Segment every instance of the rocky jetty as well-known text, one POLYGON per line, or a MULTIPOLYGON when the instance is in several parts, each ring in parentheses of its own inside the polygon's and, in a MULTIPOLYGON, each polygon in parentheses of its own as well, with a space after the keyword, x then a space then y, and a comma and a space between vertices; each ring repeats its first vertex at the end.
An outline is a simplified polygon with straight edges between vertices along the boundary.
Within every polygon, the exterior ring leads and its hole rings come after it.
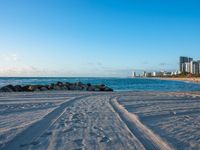
POLYGON ((58 83, 47 85, 27 85, 23 86, 19 85, 7 85, 1 88, 0 87, 0 92, 29 92, 40 91, 57 90, 62 90, 79 91, 105 91, 110 92, 114 90, 108 87, 103 84, 97 85, 93 85, 89 83, 88 84, 84 84, 81 82, 72 83, 66 82, 56 82, 58 83))

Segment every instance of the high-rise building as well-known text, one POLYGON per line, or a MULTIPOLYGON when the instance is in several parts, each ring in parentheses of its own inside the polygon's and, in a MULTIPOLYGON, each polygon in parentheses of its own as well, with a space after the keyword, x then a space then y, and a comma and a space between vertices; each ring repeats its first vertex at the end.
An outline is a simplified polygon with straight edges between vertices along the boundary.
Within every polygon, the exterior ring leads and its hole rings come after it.
MULTIPOLYGON (((181 56, 180 59, 179 66, 180 64, 179 68, 180 66, 179 70, 180 68, 180 72, 187 72, 188 70, 185 70, 189 68, 188 65, 184 64, 186 63, 190 63, 193 59, 193 58, 181 56), (186 67, 187 67, 187 68, 186 69, 186 67)), ((190 72, 191 71, 189 71, 189 72, 190 72)))
POLYGON ((136 77, 136 72, 132 72, 132 76, 133 78, 136 77))
POLYGON ((196 61, 191 61, 190 64, 190 73, 198 75, 196 74, 199 74, 199 63, 196 61))
POLYGON ((191 73, 192 67, 191 68, 192 61, 190 62, 186 62, 183 64, 184 68, 184 72, 191 73))
POLYGON ((197 61, 198 65, 198 70, 199 70, 198 74, 200 74, 200 60, 197 61))

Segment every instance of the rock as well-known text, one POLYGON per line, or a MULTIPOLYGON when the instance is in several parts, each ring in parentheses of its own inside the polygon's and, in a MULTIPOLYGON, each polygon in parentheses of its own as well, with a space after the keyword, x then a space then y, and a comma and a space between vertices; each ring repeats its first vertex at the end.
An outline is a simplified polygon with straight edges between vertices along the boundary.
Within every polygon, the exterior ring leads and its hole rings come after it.
POLYGON ((111 92, 114 90, 108 87, 105 87, 104 91, 111 92))
POLYGON ((24 92, 26 92, 31 91, 29 89, 29 85, 25 85, 27 86, 23 86, 22 88, 24 92))
POLYGON ((105 85, 103 84, 99 85, 102 87, 105 87, 105 85))
POLYGON ((83 91, 87 91, 88 87, 87 85, 82 85, 82 89, 83 91))
POLYGON ((108 87, 103 84, 97 85, 91 85, 90 83, 86 84, 81 83, 83 82, 70 83, 66 82, 67 83, 57 82, 56 84, 44 85, 28 85, 24 86, 16 85, 17 86, 9 85, 5 86, 1 88, 0 87, 0 92, 28 92, 39 91, 56 90, 69 90, 86 91, 112 91, 114 90, 108 87))
MULTIPOLYGON (((105 90, 105 85, 104 84, 101 84, 101 85, 95 85, 96 89, 98 89, 97 91, 104 91, 105 90)), ((95 90, 96 91, 96 90, 95 90)))
POLYGON ((56 85, 59 86, 63 86, 63 83, 61 82, 57 82, 56 85))
POLYGON ((91 85, 90 87, 89 85, 87 91, 94 91, 95 89, 95 87, 91 85))
POLYGON ((70 89, 69 86, 70 88, 70 83, 66 82, 67 83, 63 83, 63 87, 69 90, 70 89))
POLYGON ((48 88, 44 86, 39 89, 42 91, 47 91, 48 89, 48 88))
POLYGON ((35 91, 41 88, 40 87, 39 85, 30 85, 28 88, 29 91, 35 91))
POLYGON ((72 83, 66 82, 65 82, 64 85, 70 87, 68 86, 72 83))
POLYGON ((23 90, 22 86, 21 85, 17 85, 15 86, 14 87, 16 92, 22 92, 23 90))
POLYGON ((56 85, 53 86, 53 90, 61 90, 61 87, 56 84, 56 85))
POLYGON ((79 87, 84 84, 81 82, 76 82, 75 85, 79 87))
POLYGON ((48 90, 53 90, 54 84, 51 84, 47 86, 48 90))
POLYGON ((82 84, 83 85, 80 81, 79 83, 75 83, 75 90, 82 90, 83 88, 82 84))
POLYGON ((95 88, 94 91, 100 91, 100 89, 99 88, 95 88))
POLYGON ((70 84, 69 86, 69 90, 75 90, 76 88, 74 84, 70 84))
POLYGON ((27 85, 23 87, 22 86, 23 91, 28 92, 39 91, 40 89, 39 90, 40 85, 27 85))
POLYGON ((14 86, 12 85, 8 85, 3 87, 0 89, 0 92, 14 92, 15 90, 14 86))
POLYGON ((69 90, 69 87, 65 85, 62 87, 62 90, 69 90))
POLYGON ((87 86, 91 86, 91 84, 89 83, 87 83, 87 86))

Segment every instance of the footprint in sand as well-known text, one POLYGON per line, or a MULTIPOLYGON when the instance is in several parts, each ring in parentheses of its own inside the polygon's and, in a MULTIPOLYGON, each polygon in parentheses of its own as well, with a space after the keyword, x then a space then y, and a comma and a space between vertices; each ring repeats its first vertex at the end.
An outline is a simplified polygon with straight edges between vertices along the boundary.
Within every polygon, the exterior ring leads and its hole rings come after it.
POLYGON ((34 141, 30 144, 34 146, 39 144, 41 142, 37 141, 34 141))
POLYGON ((62 132, 67 133, 75 130, 74 129, 74 128, 70 128, 65 130, 62 132))
POLYGON ((111 140, 109 137, 105 136, 100 140, 100 142, 105 143, 109 143, 111 140))
POLYGON ((83 147, 84 146, 83 141, 83 139, 78 139, 74 140, 74 143, 79 147, 83 147))
POLYGON ((50 131, 48 131, 44 133, 41 137, 46 137, 52 135, 52 132, 50 131))
POLYGON ((35 146, 41 143, 38 141, 32 141, 34 142, 23 144, 21 144, 20 147, 24 147, 32 145, 35 146))
POLYGON ((92 132, 90 132, 90 135, 93 136, 97 137, 101 137, 100 133, 92 132))

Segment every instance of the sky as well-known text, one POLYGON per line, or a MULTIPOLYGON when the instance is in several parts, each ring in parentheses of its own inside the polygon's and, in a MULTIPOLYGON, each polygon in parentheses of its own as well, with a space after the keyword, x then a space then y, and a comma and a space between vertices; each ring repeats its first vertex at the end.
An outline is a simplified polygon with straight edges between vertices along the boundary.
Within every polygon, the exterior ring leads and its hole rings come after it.
POLYGON ((178 70, 178 66, 179 56, 189 56, 200 60, 200 0, 115 0, 19 0, 0 0, 0 76, 39 76, 86 77, 125 77, 131 75, 131 71, 137 71, 178 70))

